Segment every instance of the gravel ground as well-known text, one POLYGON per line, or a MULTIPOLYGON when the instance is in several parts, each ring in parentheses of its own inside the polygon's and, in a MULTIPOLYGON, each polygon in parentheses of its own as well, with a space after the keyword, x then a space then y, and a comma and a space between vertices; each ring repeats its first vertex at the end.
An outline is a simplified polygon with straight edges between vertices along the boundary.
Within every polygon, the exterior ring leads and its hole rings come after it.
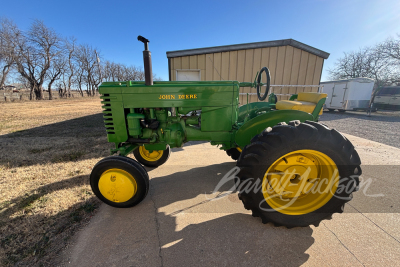
POLYGON ((324 112, 322 116, 320 116, 320 121, 330 127, 342 132, 388 145, 400 148, 400 112, 387 112, 380 111, 372 113, 369 118, 365 112, 347 112, 343 113, 335 112, 324 112))

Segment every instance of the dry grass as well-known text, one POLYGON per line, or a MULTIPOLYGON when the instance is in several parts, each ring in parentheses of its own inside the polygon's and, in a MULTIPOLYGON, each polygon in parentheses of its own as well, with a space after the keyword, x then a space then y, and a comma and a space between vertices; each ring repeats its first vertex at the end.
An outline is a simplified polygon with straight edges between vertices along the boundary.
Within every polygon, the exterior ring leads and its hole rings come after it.
POLYGON ((89 220, 100 203, 92 194, 89 183, 89 175, 93 166, 102 158, 108 155, 110 146, 107 142, 102 120, 100 99, 96 98, 83 99, 6 103, 0 104, 1 113, 0 120, 0 266, 20 265, 49 266, 58 253, 65 245, 71 235, 89 220))

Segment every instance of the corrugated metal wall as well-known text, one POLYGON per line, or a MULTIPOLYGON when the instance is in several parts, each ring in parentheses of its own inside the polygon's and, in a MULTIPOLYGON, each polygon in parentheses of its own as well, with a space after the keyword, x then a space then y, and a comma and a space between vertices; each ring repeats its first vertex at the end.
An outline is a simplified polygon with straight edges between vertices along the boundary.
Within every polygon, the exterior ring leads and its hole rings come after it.
MULTIPOLYGON (((201 81, 212 80, 236 80, 240 82, 253 82, 256 74, 264 65, 269 68, 271 75, 271 84, 280 85, 319 85, 324 59, 320 57, 300 49, 290 46, 281 46, 277 47, 272 47, 242 50, 217 53, 188 56, 171 58, 170 64, 171 80, 176 81, 176 70, 181 69, 201 69, 201 81)), ((317 87, 275 88, 271 91, 275 93, 292 94, 302 92, 318 91, 317 87)), ((243 93, 251 92, 255 93, 256 89, 246 88, 241 88, 240 92, 243 93)), ((247 96, 240 96, 240 103, 245 105, 247 96)), ((258 101, 257 96, 249 96, 250 103, 258 101)), ((279 99, 288 99, 288 97, 282 97, 279 99)))

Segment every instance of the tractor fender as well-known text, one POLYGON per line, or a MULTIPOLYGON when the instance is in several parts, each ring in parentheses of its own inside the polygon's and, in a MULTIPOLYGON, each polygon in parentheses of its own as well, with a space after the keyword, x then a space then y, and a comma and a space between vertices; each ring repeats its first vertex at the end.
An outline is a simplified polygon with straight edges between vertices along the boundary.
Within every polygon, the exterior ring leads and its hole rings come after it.
POLYGON ((247 104, 246 104, 238 108, 238 122, 243 122, 246 116, 250 113, 257 111, 258 109, 270 106, 270 103, 266 102, 255 102, 247 104))
POLYGON ((294 120, 298 120, 301 122, 308 120, 313 121, 314 117, 309 113, 297 110, 276 110, 274 111, 268 112, 258 116, 248 121, 241 126, 236 133, 235 137, 235 141, 238 146, 243 148, 244 146, 248 145, 253 137, 263 131, 268 127, 272 127, 276 125, 281 122, 287 122, 294 120))

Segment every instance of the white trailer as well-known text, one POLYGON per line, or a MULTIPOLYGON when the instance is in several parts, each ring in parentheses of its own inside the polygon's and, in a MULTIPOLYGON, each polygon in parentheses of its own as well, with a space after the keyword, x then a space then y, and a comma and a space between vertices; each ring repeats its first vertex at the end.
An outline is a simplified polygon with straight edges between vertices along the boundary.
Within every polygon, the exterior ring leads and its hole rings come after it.
POLYGON ((372 93, 374 85, 374 80, 369 78, 354 78, 352 79, 322 82, 319 84, 323 85, 321 92, 328 94, 324 107, 332 111, 336 109, 342 112, 347 110, 366 109, 368 108, 372 93))

